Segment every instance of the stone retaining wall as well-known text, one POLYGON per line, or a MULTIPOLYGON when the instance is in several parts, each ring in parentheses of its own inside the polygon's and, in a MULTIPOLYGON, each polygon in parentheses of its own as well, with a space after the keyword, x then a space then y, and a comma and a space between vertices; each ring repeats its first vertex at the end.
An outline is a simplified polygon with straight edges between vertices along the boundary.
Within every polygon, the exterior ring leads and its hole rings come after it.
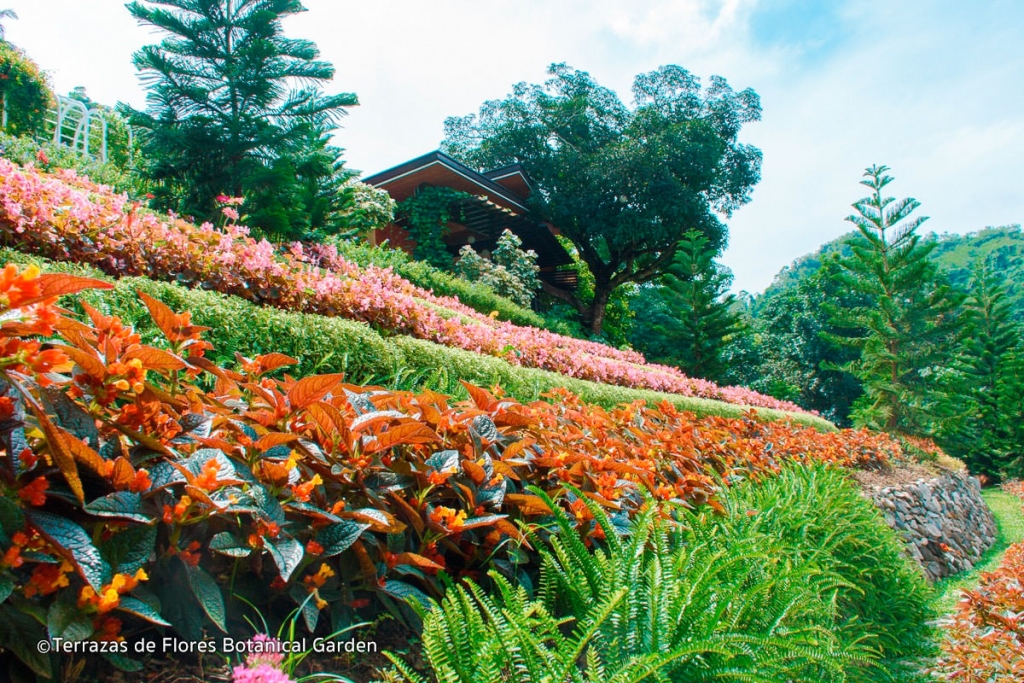
POLYGON ((922 478, 912 483, 880 487, 865 487, 864 491, 882 511, 889 525, 902 534, 907 542, 909 554, 920 563, 929 579, 934 580, 970 569, 995 540, 996 528, 993 516, 980 495, 980 486, 976 478, 957 472, 948 472, 937 477, 929 479, 922 478))

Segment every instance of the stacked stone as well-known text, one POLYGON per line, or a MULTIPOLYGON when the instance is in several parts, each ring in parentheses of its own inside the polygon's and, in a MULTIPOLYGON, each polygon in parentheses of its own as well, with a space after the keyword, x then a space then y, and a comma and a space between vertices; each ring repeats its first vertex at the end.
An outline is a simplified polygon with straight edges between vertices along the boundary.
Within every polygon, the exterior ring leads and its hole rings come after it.
POLYGON ((912 483, 894 486, 869 488, 865 492, 882 511, 889 526, 901 534, 907 543, 909 554, 921 565, 929 579, 934 581, 972 568, 984 552, 994 543, 996 532, 995 520, 980 494, 980 484, 976 478, 957 472, 949 472, 935 478, 918 480, 912 483))

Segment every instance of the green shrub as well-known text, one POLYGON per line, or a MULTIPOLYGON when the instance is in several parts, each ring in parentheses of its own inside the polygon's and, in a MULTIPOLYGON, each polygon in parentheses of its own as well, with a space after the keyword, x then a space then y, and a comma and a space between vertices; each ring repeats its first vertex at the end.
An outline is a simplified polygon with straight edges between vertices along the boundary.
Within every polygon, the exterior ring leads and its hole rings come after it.
MULTIPOLYGON (((932 591, 920 569, 906 556, 902 542, 883 520, 880 512, 838 468, 820 466, 788 467, 779 476, 734 487, 725 494, 728 533, 743 536, 759 533, 771 538, 774 552, 795 562, 813 561, 823 570, 837 574, 844 584, 836 594, 841 627, 887 665, 883 668, 896 672, 900 662, 934 654, 934 637, 928 622, 935 617, 929 605, 932 591)), ((864 680, 889 680, 883 676, 864 672, 864 680)))
MULTIPOLYGON (((213 328, 206 336, 216 347, 211 357, 229 360, 237 352, 248 357, 277 350, 301 361, 294 374, 345 372, 350 381, 404 389, 429 388, 456 396, 465 396, 460 379, 481 386, 499 385, 506 393, 522 401, 534 400, 548 390, 564 386, 585 400, 608 408, 642 399, 652 404, 664 401, 702 416, 740 417, 751 409, 745 406, 654 391, 615 386, 573 378, 548 371, 511 365, 504 360, 405 336, 383 337, 363 323, 311 314, 290 313, 276 308, 259 306, 236 297, 139 278, 124 278, 110 292, 89 292, 80 297, 136 326, 143 336, 157 334, 134 294, 137 288, 178 310, 190 310, 196 323, 213 328)), ((33 263, 50 272, 67 272, 110 280, 101 271, 85 266, 39 259, 11 249, 1 249, 0 263, 33 263)), ((832 424, 814 416, 760 408, 755 410, 763 419, 787 419, 825 431, 836 431, 832 424)))

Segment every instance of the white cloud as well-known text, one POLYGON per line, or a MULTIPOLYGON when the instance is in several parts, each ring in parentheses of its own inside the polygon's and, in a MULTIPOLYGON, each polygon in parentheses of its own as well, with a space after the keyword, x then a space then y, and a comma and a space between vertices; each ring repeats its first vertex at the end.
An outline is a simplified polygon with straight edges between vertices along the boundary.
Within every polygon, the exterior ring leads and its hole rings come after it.
MULTIPOLYGON (((724 75, 736 89, 751 86, 763 97, 764 121, 749 125, 742 136, 765 151, 764 175, 749 204, 731 219, 731 246, 723 259, 735 272, 737 289, 761 290, 780 267, 848 229, 842 219, 865 189, 856 184, 865 165, 882 162, 894 168, 894 194, 921 199, 930 230, 965 231, 1024 219, 1024 197, 1018 187, 1024 171, 1024 93, 1016 86, 1024 80, 1024 56, 1019 52, 1021 7, 1018 2, 964 3, 947 0, 920 3, 850 0, 840 4, 803 0, 487 0, 305 0, 309 11, 287 21, 288 35, 313 39, 338 70, 333 90, 357 92, 360 99, 336 137, 352 167, 372 173, 438 147, 444 117, 475 112, 484 100, 504 96, 516 81, 543 81, 547 64, 563 60, 586 71, 628 100, 633 75, 671 62, 702 76, 724 75)), ((7 22, 8 36, 50 72, 61 93, 81 84, 98 101, 145 103, 129 56, 156 37, 135 24, 119 0, 7 0, 20 19, 7 22)))

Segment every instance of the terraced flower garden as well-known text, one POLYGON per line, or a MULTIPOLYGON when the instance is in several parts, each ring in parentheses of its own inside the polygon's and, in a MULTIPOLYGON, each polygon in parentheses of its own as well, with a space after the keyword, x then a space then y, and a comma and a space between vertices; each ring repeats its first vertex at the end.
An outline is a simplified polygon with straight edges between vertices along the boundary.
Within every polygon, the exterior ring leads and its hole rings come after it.
MULTIPOLYGON (((0 230, 9 249, 0 276, 0 440, 0 639, 17 680, 94 676, 102 665, 138 672, 147 660, 135 646, 161 637, 192 644, 216 637, 329 636, 370 624, 367 638, 399 623, 407 643, 365 676, 353 660, 330 660, 330 673, 382 680, 500 681, 807 680, 847 681, 920 680, 936 645, 930 630, 929 589, 879 515, 841 472, 853 468, 880 470, 911 457, 915 449, 879 432, 839 430, 789 404, 748 390, 692 379, 629 352, 508 323, 410 284, 387 269, 357 267, 328 248, 254 241, 239 225, 201 226, 147 211, 68 172, 54 176, 0 161, 0 230), (424 387, 408 391, 352 381, 344 372, 309 371, 317 359, 367 356, 367 368, 398 347, 411 355, 431 342, 457 349, 464 364, 498 364, 535 391, 462 383, 463 400, 424 387), (232 332, 216 318, 231 311, 287 325, 232 359, 217 351, 232 332), (617 387, 608 400, 589 400, 564 386, 602 396, 597 382, 617 387), (210 303, 187 311, 167 305, 166 300, 210 303), (43 652, 36 643, 60 640, 70 649, 43 652)), ((1019 641, 1012 611, 1019 552, 1010 550, 1003 569, 961 611, 955 637, 972 653, 993 622, 1019 641)), ((205 660, 243 681, 286 680, 325 668, 325 660, 289 655, 233 657, 205 660)), ((954 647, 942 666, 966 657, 954 647)))

